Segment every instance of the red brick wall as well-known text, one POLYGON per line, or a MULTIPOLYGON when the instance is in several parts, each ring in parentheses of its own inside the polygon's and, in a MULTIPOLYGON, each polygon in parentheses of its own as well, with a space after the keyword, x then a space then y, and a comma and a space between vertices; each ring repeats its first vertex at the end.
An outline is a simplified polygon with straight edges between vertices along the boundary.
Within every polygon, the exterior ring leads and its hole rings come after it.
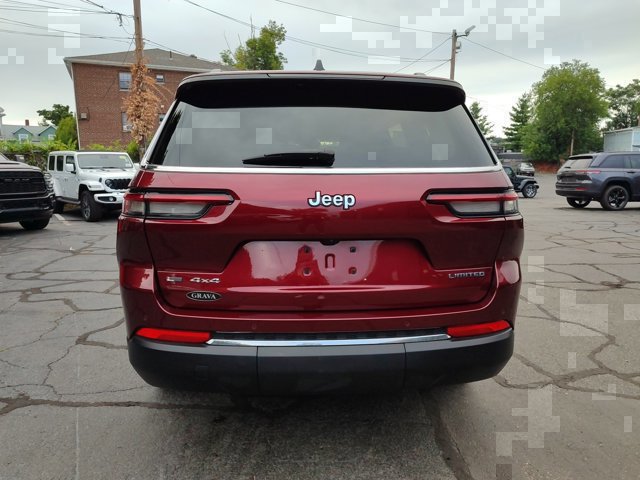
MULTIPOLYGON (((124 110, 123 103, 129 92, 119 90, 119 72, 129 71, 129 67, 120 67, 73 63, 73 78, 78 122, 79 148, 85 148, 89 145, 96 143, 108 145, 119 139, 125 147, 131 140, 131 133, 122 131, 121 114, 124 110), (81 119, 82 113, 87 113, 88 119, 81 119)), ((163 73, 165 77, 165 85, 159 85, 161 96, 161 112, 165 113, 171 104, 177 87, 181 80, 194 73, 160 70, 149 70, 154 78, 156 73, 163 73)))

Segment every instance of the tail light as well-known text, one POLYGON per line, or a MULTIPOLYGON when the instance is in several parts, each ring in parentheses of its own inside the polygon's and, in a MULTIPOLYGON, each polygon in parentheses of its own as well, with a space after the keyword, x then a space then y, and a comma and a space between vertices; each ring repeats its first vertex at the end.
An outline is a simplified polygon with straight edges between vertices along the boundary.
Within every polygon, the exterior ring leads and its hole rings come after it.
POLYGON ((231 195, 224 193, 186 194, 152 193, 143 194, 133 193, 126 193, 124 200, 122 213, 127 216, 151 218, 184 219, 193 219, 202 217, 212 205, 230 205, 234 200, 231 195))
POLYGON ((508 192, 494 193, 437 193, 429 194, 426 199, 428 203, 446 205, 453 214, 462 217, 489 217, 519 214, 518 206, 517 195, 513 190, 508 192))
POLYGON ((136 332, 136 336, 149 339, 167 342, 180 343, 186 343, 197 344, 207 342, 211 337, 210 333, 200 331, 178 330, 143 327, 136 332))
POLYGON ((447 334, 454 338, 477 336, 499 332, 511 328, 511 325, 505 320, 499 320, 499 321, 484 323, 456 326, 447 328, 447 334))

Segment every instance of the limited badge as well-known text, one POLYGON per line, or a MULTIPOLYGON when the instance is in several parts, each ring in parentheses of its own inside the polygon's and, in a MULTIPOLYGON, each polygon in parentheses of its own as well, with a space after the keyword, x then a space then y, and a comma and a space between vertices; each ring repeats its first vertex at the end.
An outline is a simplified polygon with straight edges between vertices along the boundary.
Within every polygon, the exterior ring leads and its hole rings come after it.
POLYGON ((218 293, 214 292, 198 291, 192 291, 185 294, 189 299, 197 301, 214 301, 219 300, 223 296, 218 293))

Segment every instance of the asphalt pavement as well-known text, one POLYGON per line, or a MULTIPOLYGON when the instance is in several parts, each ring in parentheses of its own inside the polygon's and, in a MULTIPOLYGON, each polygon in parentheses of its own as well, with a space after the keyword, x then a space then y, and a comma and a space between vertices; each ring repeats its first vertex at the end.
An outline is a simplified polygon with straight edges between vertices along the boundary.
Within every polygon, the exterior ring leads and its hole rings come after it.
POLYGON ((223 395, 160 391, 143 383, 128 363, 115 257, 116 217, 85 224, 76 209, 55 217, 44 232, 28 232, 13 224, 0 225, 0 479, 497 479, 640 479, 640 203, 632 203, 622 212, 604 212, 597 203, 582 210, 573 209, 553 193, 554 176, 539 175, 541 190, 536 198, 519 200, 526 224, 525 251, 522 258, 523 285, 516 330, 515 356, 495 379, 464 385, 439 387, 424 393, 409 391, 384 396, 284 399, 252 399, 248 404, 238 403, 223 395))

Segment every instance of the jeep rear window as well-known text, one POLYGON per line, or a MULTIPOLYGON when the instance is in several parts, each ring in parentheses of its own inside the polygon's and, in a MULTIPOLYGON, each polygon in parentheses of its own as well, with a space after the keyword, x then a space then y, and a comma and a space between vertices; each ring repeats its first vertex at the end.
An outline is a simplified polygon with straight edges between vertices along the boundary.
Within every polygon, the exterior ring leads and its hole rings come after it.
POLYGON ((494 161, 457 94, 421 87, 401 90, 395 85, 371 92, 366 96, 357 90, 359 82, 346 82, 332 90, 317 81, 314 89, 305 90, 298 84, 291 84, 292 93, 284 90, 269 91, 269 84, 282 85, 282 81, 266 81, 261 88, 234 92, 235 97, 226 95, 224 86, 219 91, 213 90, 218 82, 211 82, 211 90, 189 91, 172 111, 150 160, 151 164, 171 166, 242 168, 249 170, 255 166, 243 165, 242 160, 271 154, 326 151, 335 153, 333 168, 437 168, 494 166, 494 161), (232 105, 234 97, 239 105, 232 105), (353 87, 349 95, 344 92, 353 87))
POLYGON ((565 167, 573 170, 588 169, 593 159, 592 157, 581 157, 583 158, 570 159, 566 161, 565 167))

